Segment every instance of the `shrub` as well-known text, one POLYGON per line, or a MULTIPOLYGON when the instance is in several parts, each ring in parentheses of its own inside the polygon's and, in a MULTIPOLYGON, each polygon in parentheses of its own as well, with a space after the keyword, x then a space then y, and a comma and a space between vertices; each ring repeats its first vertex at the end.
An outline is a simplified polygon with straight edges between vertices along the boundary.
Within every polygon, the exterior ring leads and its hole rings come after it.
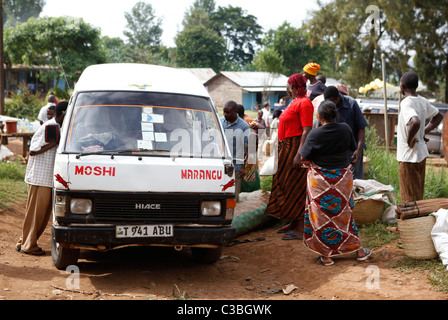
POLYGON ((12 100, 5 103, 5 114, 11 117, 22 118, 27 118, 31 120, 36 120, 40 110, 44 104, 39 98, 39 93, 33 95, 25 83, 21 83, 19 86, 19 93, 13 95, 12 100))

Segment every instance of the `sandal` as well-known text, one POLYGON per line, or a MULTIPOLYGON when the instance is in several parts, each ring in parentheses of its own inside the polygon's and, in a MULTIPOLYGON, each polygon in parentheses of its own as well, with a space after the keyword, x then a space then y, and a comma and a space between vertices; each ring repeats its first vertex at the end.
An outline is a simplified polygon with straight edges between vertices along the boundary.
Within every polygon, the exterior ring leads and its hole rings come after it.
POLYGON ((372 253, 370 249, 364 248, 363 249, 364 255, 361 257, 357 257, 357 260, 360 261, 364 261, 368 259, 371 255, 372 253))
POLYGON ((292 232, 289 232, 287 233, 280 239, 285 240, 301 240, 303 239, 303 235, 297 235, 292 232))
POLYGON ((45 251, 39 248, 39 250, 31 252, 28 252, 20 249, 19 252, 24 254, 36 256, 40 256, 45 255, 45 251))
POLYGON ((289 226, 284 226, 280 228, 277 230, 277 233, 281 234, 282 233, 287 233, 291 230, 289 226))
POLYGON ((330 262, 326 262, 323 260, 323 256, 319 256, 316 261, 317 263, 325 266, 329 266, 334 265, 334 261, 333 260, 330 262))

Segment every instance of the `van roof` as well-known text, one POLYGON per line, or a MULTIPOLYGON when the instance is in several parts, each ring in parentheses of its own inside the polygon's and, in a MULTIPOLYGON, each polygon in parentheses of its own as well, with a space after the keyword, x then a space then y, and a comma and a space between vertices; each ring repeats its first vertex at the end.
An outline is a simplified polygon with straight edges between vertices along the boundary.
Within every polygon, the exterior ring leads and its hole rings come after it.
POLYGON ((86 91, 131 91, 164 92, 209 97, 209 94, 199 79, 189 72, 185 70, 153 65, 143 64, 119 63, 117 64, 107 64, 93 65, 88 67, 84 70, 75 87, 75 92, 86 91))

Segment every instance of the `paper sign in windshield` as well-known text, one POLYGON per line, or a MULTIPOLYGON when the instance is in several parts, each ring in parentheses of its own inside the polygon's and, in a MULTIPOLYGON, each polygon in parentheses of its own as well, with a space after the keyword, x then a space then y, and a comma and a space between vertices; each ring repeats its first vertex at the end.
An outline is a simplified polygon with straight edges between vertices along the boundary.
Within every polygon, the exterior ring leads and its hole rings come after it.
POLYGON ((153 123, 143 122, 141 124, 142 128, 142 130, 143 132, 148 131, 152 131, 150 132, 154 131, 154 125, 153 123))
POLYGON ((164 116, 159 114, 148 114, 142 113, 142 122, 157 123, 164 123, 164 116))
POLYGON ((138 148, 140 149, 149 150, 153 150, 153 148, 152 141, 140 140, 138 140, 138 148))
POLYGON ((143 140, 148 141, 154 141, 154 132, 142 132, 142 136, 143 140))
POLYGON ((155 141, 158 142, 167 142, 167 138, 166 133, 160 133, 156 132, 154 133, 155 139, 155 141))

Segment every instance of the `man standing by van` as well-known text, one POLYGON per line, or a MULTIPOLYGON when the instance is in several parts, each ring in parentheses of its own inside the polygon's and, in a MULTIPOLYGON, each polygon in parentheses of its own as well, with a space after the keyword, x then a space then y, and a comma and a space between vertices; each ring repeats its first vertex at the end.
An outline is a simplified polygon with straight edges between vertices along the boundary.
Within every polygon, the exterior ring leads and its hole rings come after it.
POLYGON ((244 174, 244 170, 247 157, 247 151, 248 137, 250 126, 242 119, 238 115, 238 104, 234 101, 228 101, 225 105, 223 111, 224 116, 221 119, 224 131, 232 153, 235 172, 235 198, 238 202, 241 188, 241 179, 244 174))
POLYGON ((46 253, 36 244, 39 238, 45 230, 52 211, 52 197, 53 173, 57 144, 53 143, 47 143, 45 140, 45 130, 46 126, 57 123, 62 125, 68 103, 63 101, 56 106, 54 118, 44 123, 34 135, 31 141, 29 158, 26 172, 25 181, 28 185, 28 197, 24 222, 21 237, 16 245, 16 250, 22 253, 33 255, 43 255, 46 253))

